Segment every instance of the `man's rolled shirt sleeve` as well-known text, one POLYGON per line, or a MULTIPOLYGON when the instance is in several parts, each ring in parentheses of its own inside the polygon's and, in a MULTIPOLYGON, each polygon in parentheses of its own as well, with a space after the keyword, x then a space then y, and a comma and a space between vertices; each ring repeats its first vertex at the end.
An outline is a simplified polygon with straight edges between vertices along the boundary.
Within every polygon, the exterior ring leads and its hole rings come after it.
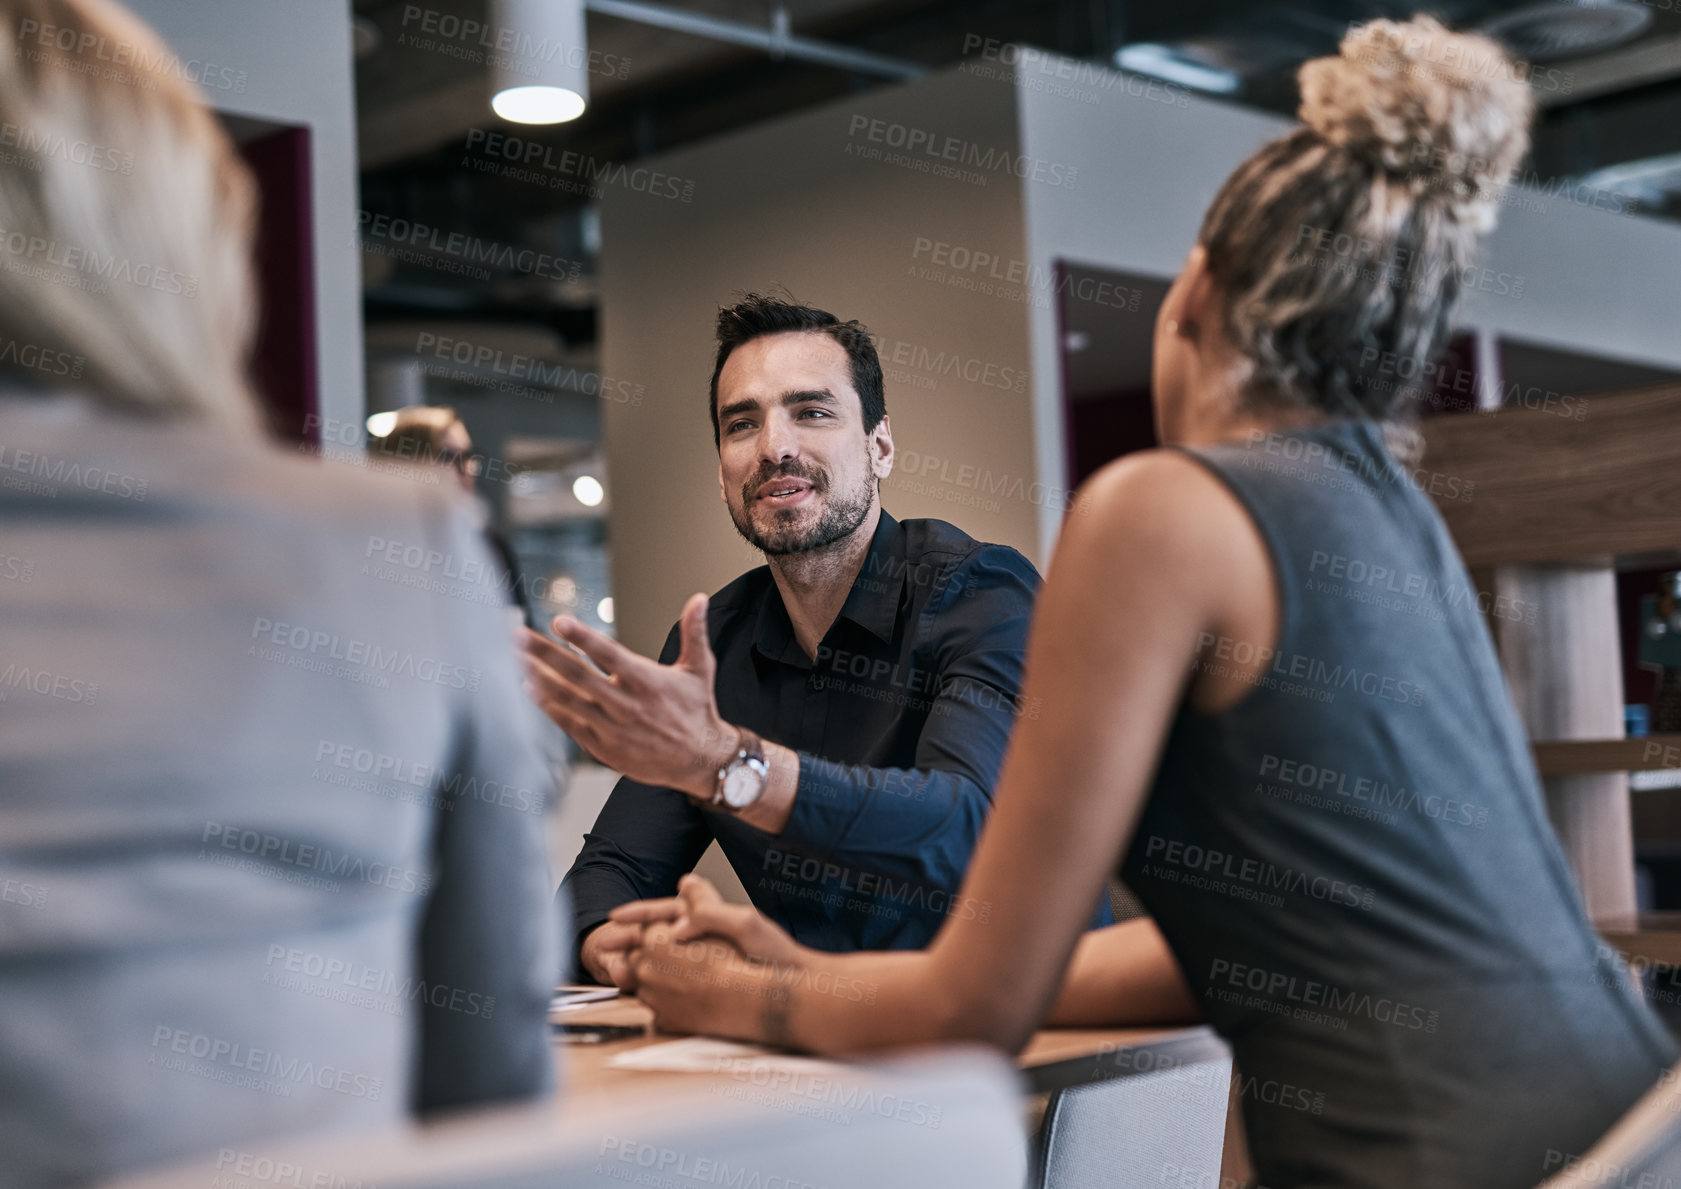
POLYGON ((793 850, 828 853, 862 869, 956 891, 990 810, 992 795, 1018 707, 1027 637, 1039 578, 1022 554, 1003 546, 983 546, 949 571, 941 597, 930 601, 923 618, 937 632, 932 653, 939 675, 938 692, 915 751, 915 768, 883 768, 832 762, 801 752, 797 798, 779 842, 793 850))

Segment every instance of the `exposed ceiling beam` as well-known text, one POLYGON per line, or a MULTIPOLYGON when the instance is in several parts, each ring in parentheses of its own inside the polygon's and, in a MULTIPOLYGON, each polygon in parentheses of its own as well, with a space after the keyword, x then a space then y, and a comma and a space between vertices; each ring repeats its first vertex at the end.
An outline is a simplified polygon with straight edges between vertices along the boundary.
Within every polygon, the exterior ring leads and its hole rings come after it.
POLYGON ((1681 76, 1681 34, 1643 40, 1631 46, 1567 64, 1561 68, 1571 76, 1569 90, 1536 88, 1537 100, 1544 107, 1558 106, 1681 76))
MULTIPOLYGON (((473 29, 490 30, 488 0, 427 0, 424 6, 399 0, 358 4, 358 12, 380 28, 381 44, 358 64, 359 149, 362 169, 373 169, 458 142, 468 130, 491 122, 490 89, 484 57, 495 45, 494 30, 475 36, 442 37, 440 29, 460 29, 442 18, 474 22, 473 29)), ((599 11, 589 12, 588 37, 594 59, 614 68, 590 74, 591 105, 657 87, 662 80, 725 69, 750 53, 705 37, 680 34, 599 11)), ((917 4, 884 4, 879 0, 799 0, 789 6, 794 20, 804 27, 824 28, 897 8, 916 8, 917 4)), ((765 0, 711 0, 684 4, 696 22, 767 31, 765 0)), ((863 54, 860 59, 906 66, 882 55, 863 54)), ((790 44, 817 45, 788 31, 790 44)), ((838 58, 829 64, 848 69, 838 58)))
POLYGON ((921 65, 826 42, 794 36, 791 31, 791 13, 783 3, 771 8, 772 24, 765 26, 687 12, 672 6, 648 3, 643 0, 587 0, 587 10, 654 27, 765 51, 775 58, 786 58, 884 77, 894 81, 912 81, 928 72, 921 65))

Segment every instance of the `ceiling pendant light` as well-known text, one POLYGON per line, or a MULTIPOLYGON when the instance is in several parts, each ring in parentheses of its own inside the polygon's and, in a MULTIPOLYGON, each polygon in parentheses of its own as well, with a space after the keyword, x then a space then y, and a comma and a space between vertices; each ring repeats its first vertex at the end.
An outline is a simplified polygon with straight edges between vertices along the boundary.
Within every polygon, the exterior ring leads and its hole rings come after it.
POLYGON ((588 47, 585 26, 585 0, 492 0, 494 26, 491 32, 491 61, 492 109, 501 119, 524 124, 557 124, 575 119, 585 111, 588 91, 587 82, 588 47))

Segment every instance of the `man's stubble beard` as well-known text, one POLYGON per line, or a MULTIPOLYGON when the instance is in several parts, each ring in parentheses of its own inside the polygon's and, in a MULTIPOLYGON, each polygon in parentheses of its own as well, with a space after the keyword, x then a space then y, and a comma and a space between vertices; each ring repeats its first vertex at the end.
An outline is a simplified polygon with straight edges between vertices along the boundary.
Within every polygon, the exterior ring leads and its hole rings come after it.
MULTIPOLYGON (((768 480, 779 477, 794 477, 812 482, 814 498, 822 499, 829 490, 827 473, 815 470, 780 468, 762 472, 742 487, 742 511, 730 508, 732 521, 740 534, 748 543, 768 556, 780 557, 820 550, 848 537, 858 529, 869 515, 874 493, 874 475, 866 449, 866 467, 859 484, 851 493, 830 495, 815 523, 803 531, 773 529, 762 533, 751 519, 750 507, 756 500, 751 493, 768 480)), ((786 516, 790 519, 799 513, 777 513, 779 520, 786 516)))

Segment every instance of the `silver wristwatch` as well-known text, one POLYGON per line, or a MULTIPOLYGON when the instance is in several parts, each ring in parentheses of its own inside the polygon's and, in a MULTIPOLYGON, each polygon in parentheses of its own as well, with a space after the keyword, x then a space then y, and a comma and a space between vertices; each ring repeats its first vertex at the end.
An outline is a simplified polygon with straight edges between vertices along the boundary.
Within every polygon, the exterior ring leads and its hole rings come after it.
POLYGON ((737 752, 725 766, 718 770, 714 792, 709 806, 734 814, 751 806, 761 798, 768 784, 769 766, 764 754, 761 740, 750 731, 740 727, 737 752))

